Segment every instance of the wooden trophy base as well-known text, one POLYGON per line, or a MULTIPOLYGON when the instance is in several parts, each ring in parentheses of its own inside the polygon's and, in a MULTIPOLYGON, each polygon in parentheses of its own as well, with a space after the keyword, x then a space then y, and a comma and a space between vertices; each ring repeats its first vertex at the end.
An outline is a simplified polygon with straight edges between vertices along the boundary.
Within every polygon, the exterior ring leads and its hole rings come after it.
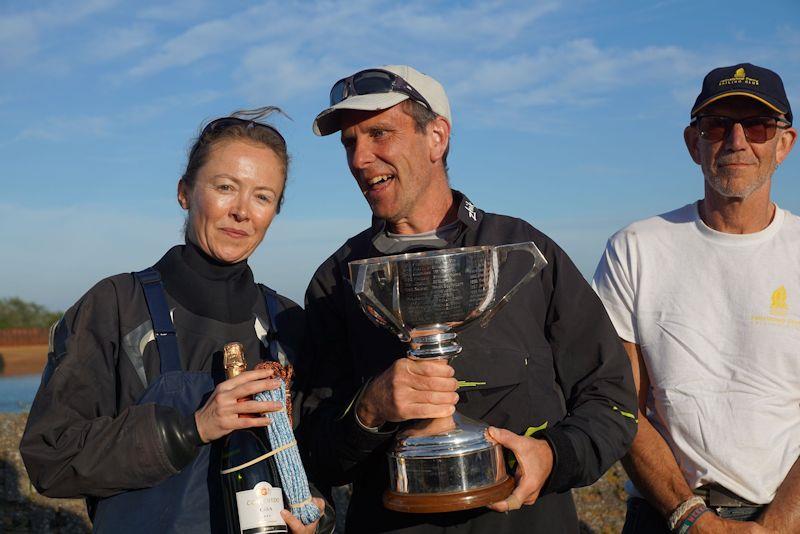
POLYGON ((395 511, 409 513, 433 513, 457 511, 471 509, 480 507, 503 500, 511 494, 515 485, 514 480, 508 476, 505 480, 495 485, 465 492, 438 493, 426 494, 404 494, 386 490, 383 496, 383 503, 386 508, 395 511))

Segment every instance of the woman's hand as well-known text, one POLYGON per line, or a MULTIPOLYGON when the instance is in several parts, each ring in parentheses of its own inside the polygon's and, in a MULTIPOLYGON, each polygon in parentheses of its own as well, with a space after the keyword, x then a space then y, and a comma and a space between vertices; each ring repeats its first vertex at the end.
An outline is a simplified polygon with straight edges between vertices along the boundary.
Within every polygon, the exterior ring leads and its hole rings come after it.
POLYGON ((263 391, 279 388, 280 382, 271 378, 274 372, 270 369, 259 369, 243 372, 239 375, 218 384, 210 397, 202 408, 195 413, 195 419, 200 437, 205 444, 224 436, 237 429, 262 426, 266 426, 272 421, 267 417, 261 415, 267 412, 279 411, 282 407, 281 403, 268 401, 264 402, 249 400, 239 402, 239 399, 248 399, 252 396, 263 391), (240 414, 255 414, 251 416, 240 416, 240 414))
POLYGON ((280 514, 287 525, 291 534, 314 534, 321 519, 324 514, 325 507, 324 500, 314 496, 311 501, 318 507, 321 513, 320 519, 318 519, 309 525, 305 525, 287 510, 281 510, 280 514))

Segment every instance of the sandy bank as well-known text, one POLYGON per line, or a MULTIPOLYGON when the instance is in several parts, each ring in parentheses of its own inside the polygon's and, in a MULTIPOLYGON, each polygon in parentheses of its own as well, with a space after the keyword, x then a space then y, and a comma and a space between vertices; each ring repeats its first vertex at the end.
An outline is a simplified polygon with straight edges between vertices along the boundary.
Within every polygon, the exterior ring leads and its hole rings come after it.
POLYGON ((4 365, 0 376, 13 376, 29 374, 41 374, 47 359, 48 345, 32 345, 30 346, 4 346, 0 347, 0 354, 2 357, 4 365))

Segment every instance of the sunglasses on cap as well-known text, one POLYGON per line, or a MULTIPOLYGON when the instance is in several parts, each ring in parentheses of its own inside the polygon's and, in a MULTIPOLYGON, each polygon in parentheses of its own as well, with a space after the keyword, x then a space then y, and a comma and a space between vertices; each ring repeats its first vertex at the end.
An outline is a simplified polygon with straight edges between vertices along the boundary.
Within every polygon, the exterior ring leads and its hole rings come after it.
POLYGON ((213 133, 234 126, 243 126, 247 129, 263 128, 270 132, 275 134, 280 140, 285 147, 286 143, 284 138, 277 129, 268 124, 252 120, 229 116, 216 119, 208 123, 203 129, 200 135, 201 138, 207 134, 213 133))
POLYGON ((748 141, 757 144, 763 143, 774 138, 778 129, 785 129, 791 126, 790 122, 780 118, 768 116, 759 116, 737 119, 723 116, 705 115, 698 115, 693 121, 699 131, 702 138, 710 142, 717 142, 726 138, 735 124, 740 124, 748 141))
POLYGON ((330 105, 334 106, 351 96, 397 92, 405 94, 414 100, 422 104, 432 112, 432 107, 423 96, 399 75, 382 69, 367 69, 337 81, 333 86, 330 93, 330 105))

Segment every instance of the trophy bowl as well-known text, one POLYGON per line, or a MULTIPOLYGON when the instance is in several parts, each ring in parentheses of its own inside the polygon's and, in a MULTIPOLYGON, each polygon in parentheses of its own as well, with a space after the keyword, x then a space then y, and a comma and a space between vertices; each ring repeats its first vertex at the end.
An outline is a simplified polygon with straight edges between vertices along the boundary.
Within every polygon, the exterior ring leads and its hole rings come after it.
MULTIPOLYGON (((348 263, 354 291, 362 309, 374 323, 391 331, 408 344, 407 356, 412 359, 441 359, 449 361, 463 350, 457 339, 458 332, 477 320, 484 327, 521 287, 548 263, 532 241, 507 245, 470 247, 413 253, 357 260, 348 263), (530 268, 521 275, 518 269, 509 269, 507 259, 514 252, 528 253, 531 259, 530 268), (502 296, 498 290, 509 286, 502 296)), ((382 498, 386 507, 395 511, 425 513, 462 510, 483 506, 503 499, 511 493, 515 484, 506 472, 502 447, 488 437, 486 423, 472 420, 456 412, 452 417, 416 421, 398 434, 392 449, 388 452, 390 485, 382 498)))

